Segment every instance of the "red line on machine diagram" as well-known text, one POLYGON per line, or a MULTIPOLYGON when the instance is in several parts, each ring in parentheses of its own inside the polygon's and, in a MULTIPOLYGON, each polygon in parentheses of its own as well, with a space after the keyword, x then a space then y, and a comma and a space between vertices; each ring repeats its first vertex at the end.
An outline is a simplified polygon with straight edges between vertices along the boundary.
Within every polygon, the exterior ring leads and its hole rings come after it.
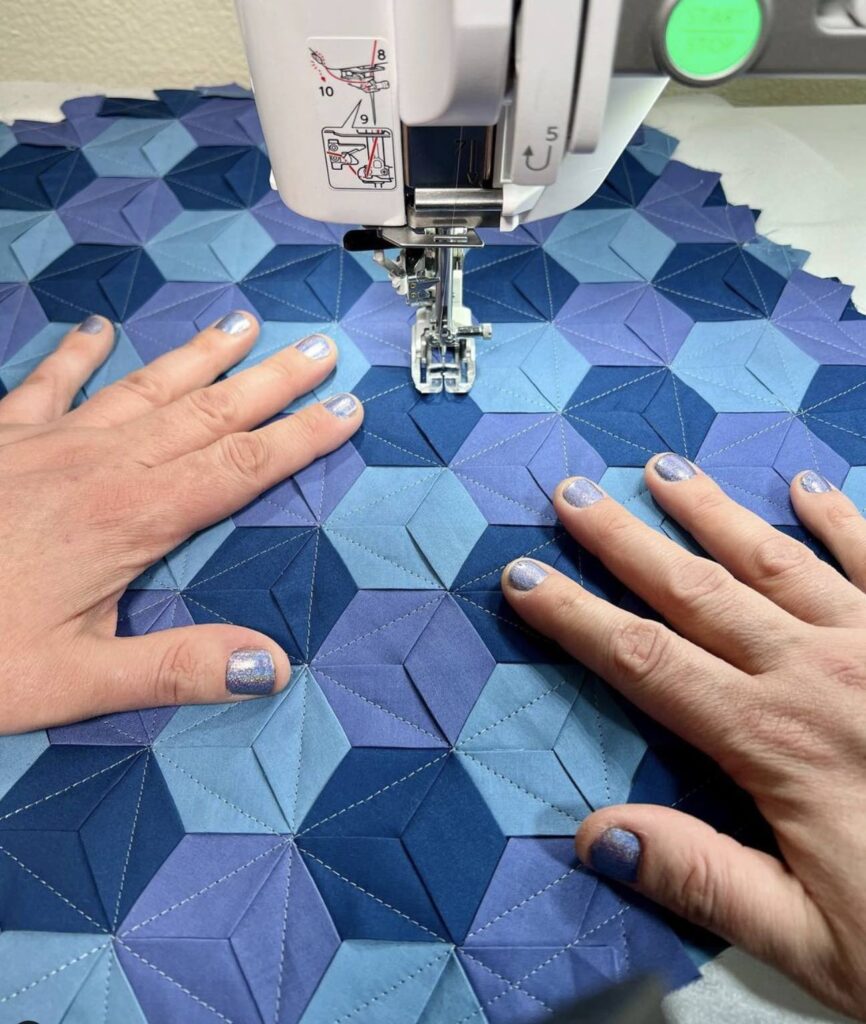
MULTIPOLYGON (((347 94, 330 80, 363 94, 337 125, 326 119, 321 132, 330 186, 337 189, 393 189, 396 185, 393 137, 392 128, 377 123, 376 94, 390 88, 390 82, 383 75, 387 68, 386 51, 377 39, 373 39, 369 63, 329 60, 322 50, 310 47, 311 65, 322 84, 319 89, 322 110, 331 115, 339 111, 347 94)), ((343 56, 349 56, 344 45, 343 56)))

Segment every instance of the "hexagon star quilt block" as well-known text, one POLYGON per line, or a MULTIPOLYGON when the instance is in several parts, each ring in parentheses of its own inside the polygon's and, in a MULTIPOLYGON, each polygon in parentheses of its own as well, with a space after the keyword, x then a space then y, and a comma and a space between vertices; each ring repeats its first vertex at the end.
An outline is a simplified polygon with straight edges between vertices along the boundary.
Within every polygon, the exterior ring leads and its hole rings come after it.
POLYGON ((251 94, 233 85, 196 90, 161 90, 151 99, 85 97, 65 103, 60 123, 0 125, 0 395, 19 384, 75 322, 96 311, 117 322, 115 351, 76 397, 76 404, 236 309, 247 308, 262 322, 256 345, 229 374, 241 373, 308 334, 328 333, 341 350, 336 372, 279 416, 340 391, 354 391, 365 405, 364 425, 350 441, 166 554, 133 582, 119 604, 117 633, 127 637, 202 623, 233 623, 265 633, 289 653, 293 676, 284 691, 261 700, 196 707, 141 709, 0 741, 0 1022, 158 1024, 173 1019, 234 1024, 535 1024, 618 981, 650 971, 672 987, 696 977, 694 936, 576 863, 571 836, 590 811, 629 800, 674 805, 751 844, 764 846, 767 833, 750 801, 712 764, 642 715, 513 613, 499 582, 513 558, 538 558, 614 605, 650 613, 557 523, 551 498, 563 477, 587 475, 654 529, 693 549, 694 543, 650 498, 642 473, 647 458, 665 448, 693 458, 735 498, 786 533, 805 539, 788 500, 788 482, 811 467, 866 504, 866 323, 844 285, 805 272, 806 254, 755 235, 755 210, 729 204, 717 175, 675 161, 675 140, 643 127, 595 194, 580 209, 505 233, 482 228, 485 247, 466 258, 465 299, 479 319, 494 322, 493 338, 478 340, 478 376, 470 395, 419 395, 408 374, 411 311, 367 253, 346 253, 339 242, 347 225, 321 224, 289 211, 269 186, 269 164, 251 94))

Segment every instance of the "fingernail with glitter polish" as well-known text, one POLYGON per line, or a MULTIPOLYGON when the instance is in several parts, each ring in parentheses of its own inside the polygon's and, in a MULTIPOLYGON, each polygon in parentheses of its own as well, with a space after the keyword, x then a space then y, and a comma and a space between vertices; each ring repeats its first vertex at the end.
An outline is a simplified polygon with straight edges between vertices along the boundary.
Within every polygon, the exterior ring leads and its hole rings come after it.
POLYGON ((270 652, 263 649, 240 649, 230 654, 226 669, 226 688, 228 692, 238 695, 265 695, 273 692, 275 684, 275 666, 270 652))
POLYGON ((215 328, 231 336, 239 335, 251 327, 251 320, 247 315, 239 311, 234 311, 227 314, 214 324, 215 328))
POLYGON ((563 489, 562 496, 569 505, 576 508, 585 508, 595 503, 605 497, 604 492, 592 481, 584 477, 576 477, 563 489))
POLYGON ((614 827, 606 830, 593 842, 590 851, 590 862, 593 869, 604 876, 620 882, 633 883, 637 880, 641 855, 641 843, 636 833, 623 829, 614 827))
POLYGON ((329 355, 331 350, 327 340, 321 335, 315 334, 304 338, 295 343, 294 347, 300 352, 307 357, 314 360, 320 360, 325 358, 329 355))
POLYGON ((353 414, 358 406, 358 401, 353 395, 344 393, 332 396, 323 402, 324 407, 332 414, 340 418, 348 418, 353 414))
POLYGON ((696 470, 691 463, 679 455, 672 453, 666 453, 657 458, 653 465, 656 474, 667 482, 677 482, 696 477, 696 470))
POLYGON ((83 320, 79 325, 77 329, 78 333, 84 333, 90 335, 95 335, 100 333, 104 330, 105 322, 98 316, 94 315, 90 315, 83 320))
POLYGON ((519 591, 526 592, 533 589, 549 575, 545 569, 531 560, 522 559, 515 562, 511 567, 508 574, 509 585, 519 591))
POLYGON ((821 475, 810 470, 803 473, 800 478, 800 485, 804 491, 815 494, 830 492, 833 488, 829 481, 821 475))

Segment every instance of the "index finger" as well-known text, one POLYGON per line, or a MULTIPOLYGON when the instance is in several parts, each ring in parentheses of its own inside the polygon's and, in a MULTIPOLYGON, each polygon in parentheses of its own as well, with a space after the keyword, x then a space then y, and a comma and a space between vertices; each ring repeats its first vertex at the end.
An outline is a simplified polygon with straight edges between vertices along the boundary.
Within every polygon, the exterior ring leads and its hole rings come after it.
POLYGON ((632 702, 674 732, 721 762, 726 752, 734 750, 739 732, 737 716, 758 697, 754 678, 681 637, 659 622, 642 618, 599 598, 547 565, 521 558, 507 567, 502 576, 503 591, 510 604, 535 630, 549 637, 626 696, 632 702))

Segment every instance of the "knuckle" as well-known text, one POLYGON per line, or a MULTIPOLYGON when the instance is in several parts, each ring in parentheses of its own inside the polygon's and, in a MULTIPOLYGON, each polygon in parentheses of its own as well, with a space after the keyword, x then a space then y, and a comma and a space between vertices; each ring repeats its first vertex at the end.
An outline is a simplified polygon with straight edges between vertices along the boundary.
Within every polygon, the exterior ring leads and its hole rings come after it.
POLYGON ((623 537, 628 535, 635 527, 635 520, 627 513, 621 514, 618 509, 614 514, 601 518, 595 529, 596 538, 599 545, 606 547, 619 545, 623 537))
POLYGON ((160 405, 164 401, 165 389, 163 384, 156 375, 146 369, 136 371, 116 382, 114 386, 120 392, 152 406, 160 405))
POLYGON ((296 372, 284 357, 278 356, 266 361, 262 365, 279 384, 293 386, 296 384, 296 372))
POLYGON ((764 581, 776 581, 799 576, 810 568, 817 560, 815 555, 805 546, 780 535, 765 538, 755 547, 752 557, 752 568, 755 578, 764 581))
POLYGON ((577 618, 580 613, 580 606, 584 603, 585 593, 580 587, 573 585, 567 585, 556 589, 550 610, 552 622, 567 626, 577 618))
POLYGON ((183 638, 170 646, 161 657, 155 682, 155 694, 157 704, 166 706, 190 703, 201 699, 206 689, 205 669, 191 641, 183 638))
POLYGON ((685 605, 695 605, 703 602, 706 597, 714 601, 727 589, 731 582, 730 574, 718 564, 702 558, 687 558, 674 565, 668 583, 670 595, 677 603, 685 605))
POLYGON ((729 510, 732 501, 723 493, 714 486, 710 489, 704 490, 692 498, 690 502, 689 516, 691 520, 697 522, 706 516, 716 520, 719 514, 729 510))
POLYGON ((617 677, 635 683, 640 683, 653 675, 668 656, 671 635, 667 629, 659 623, 648 620, 626 623, 617 629, 612 637, 610 659, 613 671, 617 677))
POLYGON ((226 468, 230 473, 243 479, 258 480, 264 473, 269 462, 269 452, 266 443, 257 432, 230 434, 223 438, 220 447, 221 457, 226 468))
POLYGON ((187 397, 187 401, 194 415, 215 431, 225 432, 237 421, 238 407, 238 397, 234 388, 216 386, 191 392, 187 397))
POLYGON ((861 691, 866 687, 866 670, 862 657, 857 657, 843 653, 832 652, 821 656, 818 660, 817 667, 821 676, 843 687, 861 691))
POLYGON ((829 502, 824 514, 828 525, 834 529, 844 531, 861 528, 864 522, 863 518, 857 509, 843 501, 829 502))
POLYGON ((294 443, 301 449, 318 453, 321 443, 321 432, 314 417, 302 414, 297 414, 290 419, 294 443))
POLYGON ((692 922, 702 927, 711 926, 718 921, 719 911, 725 906, 720 899, 720 893, 723 887, 719 874, 719 865, 703 850, 694 850, 689 855, 689 862, 677 893, 671 894, 678 905, 682 915, 692 922))
POLYGON ((803 765, 814 761, 819 749, 822 729, 812 713, 795 701, 789 701, 782 705, 778 699, 770 703, 767 699, 750 702, 739 710, 743 744, 756 753, 760 762, 769 765, 776 763, 803 765))

